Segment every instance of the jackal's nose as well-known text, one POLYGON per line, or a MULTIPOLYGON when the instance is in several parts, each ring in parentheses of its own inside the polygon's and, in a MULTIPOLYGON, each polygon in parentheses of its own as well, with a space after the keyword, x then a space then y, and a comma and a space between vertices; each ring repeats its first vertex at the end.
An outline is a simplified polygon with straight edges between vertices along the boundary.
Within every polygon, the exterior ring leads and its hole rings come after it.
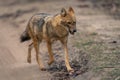
POLYGON ((74 31, 73 29, 73 32, 77 32, 76 28, 74 31))

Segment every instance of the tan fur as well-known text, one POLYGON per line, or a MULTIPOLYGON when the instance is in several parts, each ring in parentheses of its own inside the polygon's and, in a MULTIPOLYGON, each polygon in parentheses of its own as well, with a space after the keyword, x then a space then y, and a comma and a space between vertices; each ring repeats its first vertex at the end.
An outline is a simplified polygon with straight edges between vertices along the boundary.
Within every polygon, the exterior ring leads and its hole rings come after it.
POLYGON ((42 41, 44 39, 46 41, 48 49, 49 57, 48 65, 49 63, 49 65, 53 63, 54 61, 53 53, 52 50, 51 45, 52 47, 52 42, 56 40, 59 40, 63 45, 63 46, 65 53, 65 63, 68 71, 72 71, 74 70, 70 67, 68 55, 68 51, 67 44, 69 32, 71 32, 71 34, 74 34, 74 30, 76 30, 76 20, 74 12, 74 10, 70 7, 68 11, 67 11, 64 9, 61 10, 61 13, 56 15, 57 16, 48 16, 44 18, 45 23, 42 26, 42 30, 40 29, 39 31, 38 21, 39 23, 39 20, 43 17, 39 15, 35 15, 30 19, 26 28, 26 33, 27 31, 29 35, 32 40, 32 42, 29 46, 28 51, 28 55, 27 60, 30 64, 31 62, 31 51, 33 47, 34 47, 34 48, 36 52, 36 58, 37 62, 40 67, 41 70, 44 70, 45 69, 43 64, 41 60, 41 56, 39 54, 39 45, 42 41))

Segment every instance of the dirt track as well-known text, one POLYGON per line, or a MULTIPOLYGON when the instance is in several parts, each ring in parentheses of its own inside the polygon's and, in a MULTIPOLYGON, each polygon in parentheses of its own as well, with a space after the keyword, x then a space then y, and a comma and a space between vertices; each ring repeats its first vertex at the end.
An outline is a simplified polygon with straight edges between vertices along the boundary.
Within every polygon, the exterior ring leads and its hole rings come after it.
MULTIPOLYGON (((8 1, 6 0, 6 3, 3 2, 5 1, 1 1, 0 16, 0 52, 0 79, 3 80, 50 80, 51 76, 49 72, 45 71, 40 71, 38 66, 35 60, 35 58, 34 49, 33 51, 32 64, 28 64, 26 60, 27 54, 27 45, 30 43, 23 43, 21 44, 19 39, 20 35, 24 30, 27 23, 27 22, 31 16, 35 13, 42 12, 47 12, 51 13, 53 12, 54 14, 58 13, 61 8, 60 6, 55 8, 51 8, 55 6, 52 4, 58 5, 63 4, 63 2, 59 3, 58 1, 52 1, 50 2, 42 1, 26 3, 23 1, 17 1, 19 2, 12 0, 8 1), (13 3, 15 4, 11 5, 9 5, 13 3)), ((42 46, 41 52, 43 52, 43 54, 47 55, 47 52, 45 44, 44 43, 40 46, 42 46)), ((44 62, 47 63, 47 60, 44 62)))
MULTIPOLYGON (((54 65, 59 64, 60 66, 64 58, 62 52, 63 54, 63 52, 62 48, 58 41, 57 45, 55 43, 53 48, 55 53, 56 61, 52 66, 48 66, 47 63, 48 57, 47 53, 46 44, 44 43, 41 44, 41 51, 42 53, 45 65, 48 70, 49 71, 40 71, 38 66, 35 60, 35 53, 33 49, 33 51, 32 64, 28 64, 26 60, 27 54, 27 47, 29 43, 29 42, 24 43, 20 43, 19 37, 24 30, 27 23, 27 22, 32 15, 39 12, 45 12, 53 14, 59 13, 61 8, 63 7, 67 7, 72 6, 75 10, 77 18, 77 25, 78 33, 73 36, 69 36, 69 50, 71 61, 75 61, 73 60, 77 57, 75 56, 80 56, 80 58, 84 57, 84 58, 80 63, 79 67, 86 67, 82 70, 86 69, 82 74, 73 79, 80 80, 100 80, 102 76, 97 76, 97 77, 93 74, 95 73, 88 69, 91 65, 90 61, 88 61, 85 65, 86 60, 90 60, 89 59, 88 55, 92 54, 91 53, 86 51, 80 52, 83 50, 81 46, 80 49, 76 48, 76 41, 78 42, 84 40, 84 38, 90 36, 89 34, 98 35, 96 36, 100 38, 92 37, 97 41, 102 40, 102 41, 113 49, 114 48, 119 50, 120 48, 120 34, 119 29, 120 31, 120 25, 119 20, 116 20, 112 17, 103 12, 100 11, 92 8, 92 4, 88 2, 80 2, 76 0, 74 2, 71 0, 65 0, 67 1, 62 0, 58 1, 56 0, 50 1, 44 0, 27 2, 28 0, 17 0, 19 1, 14 0, 1 0, 0 3, 0 80, 52 80, 50 79, 57 80, 57 79, 53 78, 58 75, 54 75, 59 71, 53 69, 54 65), (117 45, 111 44, 107 44, 107 43, 111 42, 115 43, 112 41, 117 41, 117 45), (75 39, 77 40, 72 40, 75 39), (86 52, 88 53, 87 55, 86 52)), ((70 78, 66 78, 64 79, 70 80, 71 76, 70 78)), ((75 64, 73 64, 73 68, 75 64)), ((66 72, 65 75, 67 74, 66 72)))

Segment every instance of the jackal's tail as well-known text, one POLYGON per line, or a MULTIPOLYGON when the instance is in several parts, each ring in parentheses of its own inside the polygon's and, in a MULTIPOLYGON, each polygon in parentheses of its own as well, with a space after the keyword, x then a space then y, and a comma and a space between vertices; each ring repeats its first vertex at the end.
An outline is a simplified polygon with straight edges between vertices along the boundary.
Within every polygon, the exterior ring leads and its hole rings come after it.
POLYGON ((20 37, 20 41, 23 42, 29 40, 30 40, 30 35, 29 37, 28 31, 24 31, 20 37))

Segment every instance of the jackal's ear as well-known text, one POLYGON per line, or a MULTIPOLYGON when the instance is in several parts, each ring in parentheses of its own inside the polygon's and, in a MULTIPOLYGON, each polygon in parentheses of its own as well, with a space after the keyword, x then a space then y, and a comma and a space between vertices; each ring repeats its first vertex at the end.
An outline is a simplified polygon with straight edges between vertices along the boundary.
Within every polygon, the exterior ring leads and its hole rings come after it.
POLYGON ((63 8, 61 10, 61 16, 65 17, 67 15, 67 11, 63 8))
POLYGON ((71 8, 70 6, 68 11, 71 13, 74 13, 74 11, 72 7, 71 8))

